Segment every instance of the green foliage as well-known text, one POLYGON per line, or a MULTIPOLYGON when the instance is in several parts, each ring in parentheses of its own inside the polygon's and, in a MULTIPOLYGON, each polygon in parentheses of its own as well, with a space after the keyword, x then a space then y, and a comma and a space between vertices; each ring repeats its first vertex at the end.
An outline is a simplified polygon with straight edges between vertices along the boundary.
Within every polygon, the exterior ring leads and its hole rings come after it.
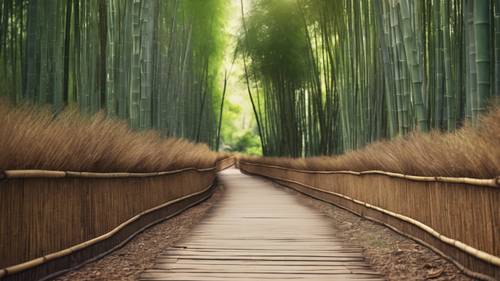
POLYGON ((223 143, 228 144, 232 143, 235 138, 235 134, 237 133, 239 124, 236 124, 236 119, 237 121, 239 115, 241 115, 242 111, 241 107, 239 105, 230 103, 228 100, 223 111, 223 116, 222 120, 223 120, 222 130, 221 134, 223 143))
POLYGON ((223 113, 222 138, 223 149, 226 151, 237 152, 254 155, 262 155, 260 139, 256 130, 255 124, 250 124, 250 128, 245 128, 244 123, 248 120, 242 119, 243 113, 242 107, 238 104, 233 103, 229 100, 226 100, 225 108, 223 113))
POLYGON ((304 58, 304 54, 307 50, 307 41, 301 25, 300 16, 293 1, 273 0, 256 0, 252 7, 252 11, 247 20, 247 32, 242 34, 241 42, 251 42, 248 44, 240 43, 244 50, 252 59, 252 66, 264 76, 270 79, 279 75, 283 75, 287 79, 299 83, 305 79, 305 74, 307 70, 307 59, 304 58))
POLYGON ((51 1, 13 0, 0 2, 0 43, 0 51, 2 71, 8 73, 9 90, 15 98, 20 97, 38 104, 51 104, 56 112, 69 105, 77 104, 82 112, 91 114, 103 109, 109 115, 126 119, 130 127, 141 130, 151 128, 158 129, 163 135, 183 137, 215 146, 219 105, 221 97, 221 80, 219 71, 227 38, 223 31, 226 22, 227 4, 226 0, 55 0, 51 1))
POLYGON ((467 120, 475 121, 485 109, 490 97, 498 91, 500 80, 499 1, 480 0, 420 1, 398 0, 294 0, 255 0, 248 15, 244 16, 240 44, 244 50, 244 62, 249 61, 249 66, 246 75, 249 93, 253 98, 264 154, 270 156, 301 156, 335 154, 358 148, 376 140, 404 135, 414 130, 427 131, 433 129, 453 131, 467 120))
POLYGON ((247 131, 243 133, 239 133, 234 144, 230 144, 228 151, 235 152, 239 152, 244 153, 250 155, 258 155, 258 156, 262 155, 261 147, 258 135, 257 136, 256 132, 247 131))
POLYGON ((265 155, 276 155, 299 156, 304 146, 301 134, 301 126, 303 126, 303 108, 300 103, 303 99, 305 94, 303 90, 307 87, 308 80, 311 69, 310 59, 308 51, 308 42, 300 14, 294 1, 275 0, 269 1, 259 0, 254 2, 250 13, 246 18, 239 42, 245 61, 248 56, 251 63, 249 68, 245 67, 247 82, 253 81, 255 99, 248 88, 252 103, 255 110, 259 128, 258 128, 265 155))
MULTIPOLYGON (((243 16, 243 23, 238 39, 238 53, 242 59, 249 95, 264 155, 304 156, 341 153, 361 147, 375 140, 403 135, 415 130, 454 130, 468 120, 476 122, 491 97, 500 94, 500 0, 410 1, 406 0, 252 0, 249 12, 243 16)), ((94 113, 100 110, 128 121, 129 126, 136 129, 154 128, 164 135, 184 137, 216 147, 219 127, 223 83, 221 67, 228 36, 223 30, 226 24, 229 4, 227 0, 10 0, 0 2, 0 94, 9 96, 15 102, 26 100, 39 104, 51 104, 56 113, 66 106, 76 106, 84 113, 94 113)), ((248 129, 238 133, 240 126, 233 122, 238 111, 228 103, 223 118, 222 142, 235 147, 253 146, 248 129)))

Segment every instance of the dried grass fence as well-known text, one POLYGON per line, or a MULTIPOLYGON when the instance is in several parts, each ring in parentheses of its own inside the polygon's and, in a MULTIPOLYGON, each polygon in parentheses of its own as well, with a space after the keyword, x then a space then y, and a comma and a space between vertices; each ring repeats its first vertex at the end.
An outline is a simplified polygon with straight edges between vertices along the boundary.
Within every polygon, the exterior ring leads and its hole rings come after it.
POLYGON ((378 171, 357 172, 347 171, 309 171, 240 160, 238 164, 243 172, 263 176, 283 185, 321 200, 329 202, 346 209, 356 214, 380 223, 431 248, 454 263, 467 274, 475 278, 486 280, 500 280, 500 178, 490 179, 483 179, 409 176, 401 174, 378 171))
POLYGON ((210 168, 187 168, 173 171, 149 173, 86 173, 57 171, 21 170, 4 171, 0 183, 0 280, 34 280, 47 279, 105 254, 121 246, 133 236, 147 227, 174 215, 187 208, 211 196, 217 171, 230 167, 234 162, 234 158, 226 158, 216 162, 215 166, 210 168))

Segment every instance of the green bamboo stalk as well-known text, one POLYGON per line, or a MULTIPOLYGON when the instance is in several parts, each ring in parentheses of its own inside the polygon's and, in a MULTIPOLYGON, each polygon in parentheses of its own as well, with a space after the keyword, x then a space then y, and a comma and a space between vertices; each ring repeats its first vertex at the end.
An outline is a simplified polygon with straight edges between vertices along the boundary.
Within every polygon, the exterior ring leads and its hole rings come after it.
POLYGON ((70 97, 70 83, 69 85, 70 79, 70 43, 71 35, 70 37, 71 27, 71 18, 73 6, 73 1, 69 0, 66 4, 65 30, 64 37, 64 67, 63 74, 64 72, 63 83, 63 106, 67 106, 69 103, 70 97))
POLYGON ((496 0, 494 5, 494 18, 495 28, 494 26, 495 34, 495 70, 494 74, 495 90, 495 94, 497 97, 500 96, 500 0, 496 0))
POLYGON ((218 125, 217 134, 216 147, 216 151, 219 151, 220 145, 221 134, 222 122, 223 112, 225 99, 227 86, 228 78, 228 74, 227 69, 224 74, 223 90, 222 91, 221 103, 219 112, 218 125))
POLYGON ((472 109, 474 118, 477 122, 478 115, 484 112, 486 108, 490 94, 490 15, 489 13, 491 8, 489 0, 474 0, 474 35, 476 50, 476 59, 475 59, 477 70, 477 94, 476 98, 477 102, 473 105, 477 106, 472 109))
POLYGON ((390 61, 388 48, 387 43, 389 36, 389 32, 384 23, 384 13, 382 7, 382 0, 374 0, 374 10, 376 21, 376 28, 380 38, 379 40, 384 70, 383 76, 385 85, 384 90, 385 95, 384 99, 386 103, 387 113, 388 115, 387 120, 388 134, 390 138, 396 136, 396 125, 397 121, 394 112, 393 89, 392 85, 391 80, 393 80, 392 75, 392 71, 390 61))
POLYGON ((64 67, 64 57, 60 54, 64 54, 65 21, 66 15, 66 1, 57 1, 54 4, 54 19, 53 23, 55 26, 55 32, 51 49, 51 57, 50 61, 52 66, 52 73, 50 98, 48 101, 52 106, 53 109, 56 114, 63 110, 64 106, 63 99, 64 87, 63 89, 64 67))
POLYGON ((153 78, 152 69, 152 52, 154 28, 154 13, 156 9, 156 5, 157 1, 153 0, 141 0, 140 27, 141 30, 140 53, 140 106, 139 127, 142 129, 151 128, 152 124, 151 115, 152 85, 152 76, 153 78))
POLYGON ((71 99, 70 99, 72 103, 78 103, 79 99, 80 91, 80 80, 81 76, 80 69, 80 56, 81 52, 80 43, 80 27, 79 29, 80 21, 80 10, 79 8, 80 4, 80 0, 74 0, 73 5, 74 20, 73 23, 74 45, 75 50, 74 57, 73 71, 74 75, 73 83, 74 85, 72 93, 71 99))
MULTIPOLYGON (((246 82, 248 94, 250 99, 253 111, 256 119, 259 136, 261 140, 262 150, 263 154, 266 151, 263 144, 262 132, 262 128, 255 105, 253 97, 251 92, 248 72, 245 55, 244 53, 243 56, 244 70, 246 82)), ((244 7, 243 0, 240 0, 241 11, 242 19, 243 31, 244 29, 245 34, 247 34, 247 30, 244 12, 244 7)), ((248 49, 248 40, 244 40, 246 41, 247 47, 248 49)))
POLYGON ((132 43, 130 75, 130 87, 129 120, 129 124, 131 128, 140 128, 140 107, 141 75, 140 52, 140 48, 141 36, 140 32, 141 28, 140 19, 141 0, 133 0, 132 5, 132 43))
POLYGON ((403 22, 403 26, 402 31, 405 44, 405 53, 411 76, 413 93, 414 105, 416 108, 417 121, 419 125, 419 129, 424 132, 428 130, 427 109, 423 101, 423 89, 422 85, 423 83, 421 75, 422 72, 416 37, 418 36, 418 32, 412 27, 411 8, 413 3, 408 0, 402 0, 400 9, 403 22))
POLYGON ((476 69, 476 64, 475 59, 476 53, 474 33, 474 28, 473 21, 474 23, 473 10, 473 0, 466 0, 465 4, 465 8, 466 28, 466 44, 467 42, 466 51, 466 73, 467 83, 466 110, 466 118, 470 121, 474 120, 473 108, 475 108, 477 88, 476 69))
POLYGON ((39 73, 36 68, 37 54, 37 30, 39 26, 38 21, 39 17, 38 8, 39 1, 31 1, 28 3, 27 30, 26 49, 25 53, 23 74, 24 73, 23 81, 23 97, 29 100, 34 100, 37 92, 38 86, 38 79, 39 73))
POLYGON ((440 14, 441 12, 441 8, 436 2, 434 10, 434 36, 435 44, 434 48, 435 70, 435 87, 434 91, 435 103, 434 128, 443 129, 444 105, 443 100, 444 92, 443 53, 443 33, 440 14))
POLYGON ((451 63, 450 36, 449 19, 450 15, 449 8, 450 10, 449 3, 445 1, 442 1, 441 4, 442 17, 441 21, 441 25, 443 40, 444 71, 445 75, 445 91, 444 95, 446 103, 445 107, 446 109, 447 129, 450 131, 455 130, 456 126, 455 113, 455 93, 456 91, 452 83, 451 63))
POLYGON ((399 18, 397 13, 397 9, 394 1, 388 4, 389 15, 391 30, 391 45, 395 74, 394 74, 396 94, 396 110, 398 118, 398 131, 400 135, 406 133, 408 126, 406 115, 404 82, 404 75, 401 62, 402 58, 402 49, 403 47, 401 43, 399 22, 399 18))
POLYGON ((39 73, 40 77, 36 102, 39 104, 47 104, 49 100, 48 96, 50 91, 49 86, 49 80, 51 80, 51 67, 49 66, 50 60, 50 50, 53 50, 49 46, 53 42, 52 38, 55 32, 56 31, 53 30, 55 26, 52 22, 55 16, 51 13, 55 10, 52 6, 53 2, 42 2, 38 8, 39 15, 42 20, 38 31, 38 35, 40 39, 40 64, 39 73))

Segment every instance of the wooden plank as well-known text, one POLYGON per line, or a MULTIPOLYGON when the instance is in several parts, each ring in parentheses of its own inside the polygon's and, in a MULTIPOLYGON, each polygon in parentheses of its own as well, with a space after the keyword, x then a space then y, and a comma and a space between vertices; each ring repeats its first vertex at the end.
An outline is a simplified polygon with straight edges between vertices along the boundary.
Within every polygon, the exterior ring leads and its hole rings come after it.
POLYGON ((270 273, 275 272, 289 272, 293 271, 306 272, 317 272, 315 273, 340 271, 349 273, 358 272, 356 273, 363 272, 370 268, 365 266, 346 266, 342 264, 336 265, 307 265, 301 264, 301 266, 285 264, 274 264, 272 265, 268 263, 258 264, 248 263, 250 264, 241 264, 236 267, 228 267, 226 263, 214 264, 193 264, 171 263, 157 263, 153 269, 157 270, 182 271, 180 270, 193 272, 200 271, 207 272, 207 270, 211 270, 231 272, 235 270, 249 272, 266 272, 270 273))
POLYGON ((357 249, 340 248, 327 250, 321 248, 313 249, 305 247, 304 246, 302 251, 289 248, 281 249, 273 247, 267 247, 262 249, 245 249, 241 250, 235 249, 213 250, 167 250, 161 255, 168 256, 172 256, 176 255, 183 256, 191 256, 193 255, 198 256, 211 255, 224 256, 228 255, 247 256, 267 256, 271 255, 276 256, 276 255, 283 256, 299 256, 322 257, 349 256, 351 257, 362 256, 362 252, 357 249))
POLYGON ((177 259, 200 260, 217 260, 221 261, 234 260, 250 260, 255 261, 253 260, 272 261, 280 260, 287 261, 345 261, 364 261, 364 258, 362 256, 354 257, 334 257, 330 258, 326 257, 288 257, 284 256, 272 257, 249 257, 227 256, 225 257, 211 256, 193 257, 195 256, 188 257, 170 256, 177 259))
POLYGON ((253 280, 251 281, 260 280, 303 280, 326 281, 341 281, 348 280, 371 281, 380 281, 385 279, 378 276, 362 274, 319 274, 311 273, 293 274, 271 273, 254 273, 250 272, 240 273, 229 273, 223 272, 208 274, 210 273, 182 273, 160 272, 148 271, 141 275, 140 280, 144 281, 151 280, 149 281, 158 280, 188 280, 192 281, 199 280, 207 281, 214 280, 226 280, 224 281, 233 280, 253 280))
POLYGON ((346 262, 344 261, 290 261, 276 260, 272 261, 254 260, 226 260, 222 261, 218 260, 189 260, 185 259, 163 258, 157 258, 156 261, 156 265, 174 264, 179 265, 221 265, 219 264, 228 265, 259 265, 272 266, 276 265, 293 266, 332 266, 361 267, 371 267, 364 261, 357 261, 359 262, 351 261, 346 262))
POLYGON ((362 248, 352 245, 336 236, 332 221, 309 207, 305 206, 294 196, 274 186, 265 180, 240 174, 234 170, 226 170, 221 176, 221 180, 226 190, 218 205, 210 211, 203 223, 199 224, 190 235, 158 256, 154 268, 142 273, 139 280, 190 280, 219 281, 240 280, 354 280, 372 281, 384 280, 383 276, 373 270, 364 258, 362 248))
MULTIPOLYGON (((279 242, 275 244, 259 244, 267 247, 259 248, 236 248, 228 247, 216 249, 212 248, 191 248, 168 249, 163 252, 165 253, 184 253, 186 254, 191 253, 253 253, 257 253, 264 252, 270 250, 275 250, 274 246, 279 246, 279 242)), ((302 247, 300 251, 296 246, 308 246, 303 244, 292 243, 282 242, 288 244, 287 247, 283 247, 283 249, 276 251, 286 253, 298 252, 307 253, 336 253, 340 252, 351 253, 362 253, 362 250, 358 248, 338 247, 330 247, 326 249, 323 247, 310 248, 308 247, 302 247)))

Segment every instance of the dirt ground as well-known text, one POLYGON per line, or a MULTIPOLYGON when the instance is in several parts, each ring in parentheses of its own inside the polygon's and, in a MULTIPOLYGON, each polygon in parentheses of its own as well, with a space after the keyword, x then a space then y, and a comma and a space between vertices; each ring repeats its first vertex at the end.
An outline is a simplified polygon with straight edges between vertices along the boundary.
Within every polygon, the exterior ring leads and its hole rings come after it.
MULTIPOLYGON (((289 189, 283 188, 299 197, 302 202, 317 209, 332 219, 334 226, 338 231, 338 235, 354 244, 363 247, 367 258, 376 270, 385 275, 390 280, 434 280, 438 281, 451 280, 463 281, 472 279, 462 274, 454 265, 427 248, 381 225, 359 217, 349 212, 330 204, 311 198, 289 189)), ((156 257, 166 248, 171 246, 190 231, 203 217, 208 210, 219 200, 225 189, 219 188, 211 198, 173 218, 148 229, 136 237, 120 249, 97 261, 90 263, 79 269, 61 276, 55 280, 62 281, 77 280, 81 281, 92 280, 135 280, 142 271, 153 266, 156 257)))
POLYGON ((438 255, 428 248, 416 242, 401 235, 382 225, 357 216, 343 209, 327 203, 306 196, 287 188, 280 187, 298 195, 305 204, 312 206, 334 220, 334 226, 338 231, 338 236, 364 248, 364 253, 368 260, 376 270, 385 275, 388 280, 400 281, 401 280, 429 280, 442 281, 447 280, 460 281, 473 280, 462 273, 457 267, 447 260, 438 255))

